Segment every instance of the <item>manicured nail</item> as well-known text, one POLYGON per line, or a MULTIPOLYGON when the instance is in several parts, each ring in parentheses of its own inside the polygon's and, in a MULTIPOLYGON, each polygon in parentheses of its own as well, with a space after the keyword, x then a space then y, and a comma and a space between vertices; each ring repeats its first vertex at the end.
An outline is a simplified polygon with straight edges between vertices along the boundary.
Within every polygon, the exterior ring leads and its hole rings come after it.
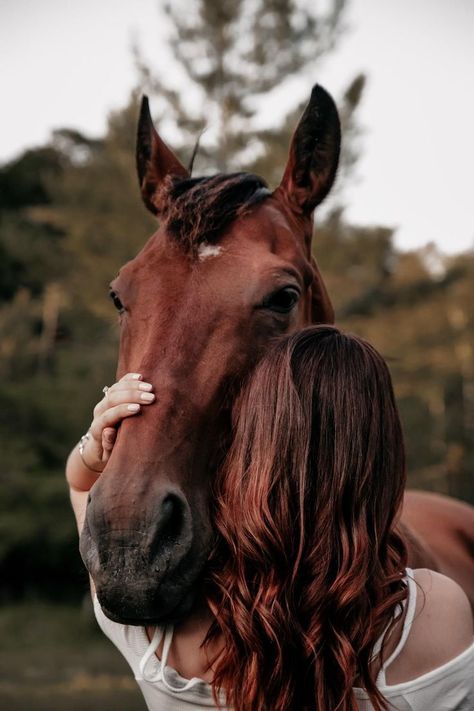
POLYGON ((135 373, 131 374, 132 379, 136 379, 137 380, 141 379, 142 375, 138 373, 135 373))
POLYGON ((131 412, 136 412, 140 409, 140 405, 138 404, 129 404, 127 407, 127 409, 131 412))
POLYGON ((155 396, 153 393, 145 392, 140 395, 140 398, 144 401, 150 402, 154 400, 155 396))
POLYGON ((152 385, 153 384, 141 382, 138 386, 140 390, 148 391, 152 390, 152 385))

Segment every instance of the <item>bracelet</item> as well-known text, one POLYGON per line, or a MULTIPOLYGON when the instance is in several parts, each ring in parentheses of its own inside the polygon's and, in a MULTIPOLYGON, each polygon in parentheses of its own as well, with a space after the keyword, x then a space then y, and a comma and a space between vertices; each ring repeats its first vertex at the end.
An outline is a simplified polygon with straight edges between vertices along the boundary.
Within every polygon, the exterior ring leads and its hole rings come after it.
POLYGON ((91 434, 88 430, 80 439, 78 448, 81 459, 85 467, 91 471, 101 474, 103 470, 98 470, 93 468, 85 461, 84 454, 84 450, 86 442, 91 438, 91 434))

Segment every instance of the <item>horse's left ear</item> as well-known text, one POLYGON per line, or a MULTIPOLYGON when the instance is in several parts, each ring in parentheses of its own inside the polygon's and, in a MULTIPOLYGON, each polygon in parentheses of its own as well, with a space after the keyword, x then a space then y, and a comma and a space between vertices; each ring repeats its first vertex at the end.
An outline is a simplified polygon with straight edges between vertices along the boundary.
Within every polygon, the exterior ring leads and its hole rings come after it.
POLYGON ((160 209, 159 202, 157 198, 159 188, 167 175, 175 175, 185 178, 189 177, 189 173, 172 151, 168 147, 159 136, 155 128, 150 113, 148 99, 145 95, 142 100, 138 124, 136 151, 136 163, 140 188, 143 200, 147 208, 155 215, 159 213, 160 209))
POLYGON ((314 209, 327 195, 334 181, 339 159, 341 134, 340 123, 337 108, 331 96, 320 85, 314 85, 310 100, 299 122, 292 139, 288 161, 282 180, 275 192, 284 194, 286 202, 298 212, 309 215, 314 209))

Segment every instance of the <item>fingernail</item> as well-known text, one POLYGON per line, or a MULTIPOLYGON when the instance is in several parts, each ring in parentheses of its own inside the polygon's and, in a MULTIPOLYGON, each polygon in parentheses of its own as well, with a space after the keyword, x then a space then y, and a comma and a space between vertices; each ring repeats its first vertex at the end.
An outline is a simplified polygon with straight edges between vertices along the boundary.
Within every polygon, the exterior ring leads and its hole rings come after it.
POLYGON ((142 375, 138 373, 134 373, 131 375, 132 379, 134 379, 139 380, 142 376, 142 375))
POLYGON ((154 400, 155 396, 153 393, 145 392, 140 395, 140 398, 145 401, 152 402, 150 401, 154 400))
POLYGON ((151 390, 153 386, 149 383, 140 383, 138 387, 139 387, 140 390, 150 391, 151 390))
POLYGON ((127 407, 128 410, 132 412, 136 412, 140 409, 140 405, 138 404, 129 404, 127 407))

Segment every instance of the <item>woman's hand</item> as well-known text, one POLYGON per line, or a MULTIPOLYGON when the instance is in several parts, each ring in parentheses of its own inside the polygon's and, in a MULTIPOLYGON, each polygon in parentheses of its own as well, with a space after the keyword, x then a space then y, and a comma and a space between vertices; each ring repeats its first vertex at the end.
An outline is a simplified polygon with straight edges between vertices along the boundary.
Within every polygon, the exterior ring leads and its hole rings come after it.
POLYGON ((142 406, 152 404, 155 398, 152 392, 152 385, 142 381, 142 375, 134 373, 128 373, 119 381, 109 388, 105 396, 94 408, 93 418, 81 455, 78 444, 74 447, 69 456, 66 465, 66 478, 69 484, 70 498, 80 535, 84 524, 89 491, 96 482, 110 456, 115 442, 118 426, 123 419, 139 413, 142 406))
POLYGON ((153 387, 151 384, 141 380, 142 376, 136 373, 128 373, 116 383, 109 388, 105 396, 95 407, 93 411, 93 419, 89 429, 89 439, 84 443, 83 462, 91 469, 100 473, 104 468, 111 454, 117 434, 117 427, 124 418, 135 415, 140 412, 141 406, 152 404, 156 396, 151 392, 153 387))

